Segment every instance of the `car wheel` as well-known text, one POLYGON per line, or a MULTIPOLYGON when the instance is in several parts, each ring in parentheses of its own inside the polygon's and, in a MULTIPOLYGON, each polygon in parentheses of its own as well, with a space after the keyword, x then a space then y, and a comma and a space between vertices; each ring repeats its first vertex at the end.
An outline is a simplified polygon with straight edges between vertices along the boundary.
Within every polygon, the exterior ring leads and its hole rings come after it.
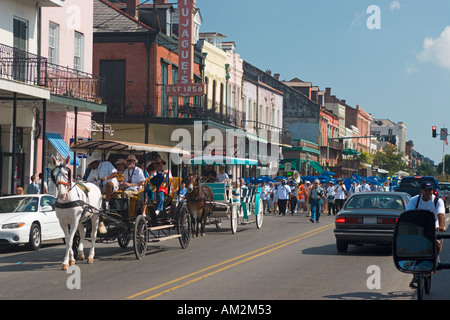
POLYGON ((336 244, 337 249, 339 253, 346 253, 348 249, 348 243, 343 241, 337 241, 336 244))
POLYGON ((34 223, 33 223, 30 229, 29 242, 28 241, 27 247, 31 250, 36 251, 40 249, 41 245, 41 230, 38 224, 34 223))

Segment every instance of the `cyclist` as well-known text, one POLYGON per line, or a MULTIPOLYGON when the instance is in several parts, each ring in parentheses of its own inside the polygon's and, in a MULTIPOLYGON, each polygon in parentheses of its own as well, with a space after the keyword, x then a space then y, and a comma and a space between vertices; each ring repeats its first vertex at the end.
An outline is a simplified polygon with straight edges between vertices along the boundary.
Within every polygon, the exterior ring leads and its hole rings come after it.
MULTIPOLYGON (((406 210, 412 210, 417 209, 428 210, 434 213, 436 218, 436 231, 445 231, 445 206, 443 200, 433 194, 433 186, 428 182, 423 182, 420 187, 420 194, 412 198, 411 199, 408 204, 406 210)), ((415 276, 410 284, 411 287, 416 288, 418 279, 415 276)), ((440 251, 442 246, 442 243, 438 241, 438 255, 440 251)))

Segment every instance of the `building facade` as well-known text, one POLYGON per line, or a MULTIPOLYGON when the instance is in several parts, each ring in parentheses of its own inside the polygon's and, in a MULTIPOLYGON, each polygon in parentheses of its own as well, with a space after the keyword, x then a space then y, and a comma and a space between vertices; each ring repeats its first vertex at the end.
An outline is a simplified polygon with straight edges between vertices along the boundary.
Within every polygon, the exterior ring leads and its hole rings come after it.
MULTIPOLYGON (((89 112, 94 111, 105 112, 107 107, 101 105, 98 94, 99 79, 90 73, 92 22, 92 1, 82 2, 87 8, 81 8, 76 1, 48 0, 50 1, 3 1, 0 16, 0 59, 1 63, 0 78, 0 111, 5 116, 0 120, 1 132, 1 157, 0 168, 2 175, 0 188, 2 194, 16 193, 18 187, 26 188, 30 181, 30 176, 42 172, 47 180, 50 166, 50 156, 54 155, 65 158, 71 154, 72 162, 74 158, 69 149, 70 138, 90 135, 84 132, 90 128, 89 112), (78 117, 78 113, 87 112, 86 116, 78 117), (63 68, 60 63, 66 63, 63 68)), ((73 163, 79 164, 79 160, 73 163)))

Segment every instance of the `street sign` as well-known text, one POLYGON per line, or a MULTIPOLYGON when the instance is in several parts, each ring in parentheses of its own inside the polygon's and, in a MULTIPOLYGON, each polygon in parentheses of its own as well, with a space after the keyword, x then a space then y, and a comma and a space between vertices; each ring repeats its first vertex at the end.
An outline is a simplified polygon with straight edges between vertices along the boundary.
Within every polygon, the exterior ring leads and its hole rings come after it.
POLYGON ((440 140, 447 141, 448 132, 447 128, 441 128, 440 133, 440 140))

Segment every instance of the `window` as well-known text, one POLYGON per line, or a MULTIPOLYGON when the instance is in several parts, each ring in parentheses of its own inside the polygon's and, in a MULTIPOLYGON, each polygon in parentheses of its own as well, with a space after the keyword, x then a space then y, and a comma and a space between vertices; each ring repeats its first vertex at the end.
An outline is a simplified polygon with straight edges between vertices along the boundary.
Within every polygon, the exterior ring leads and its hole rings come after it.
POLYGON ((13 22, 14 48, 16 48, 25 51, 27 50, 27 22, 18 18, 13 18, 13 22))
POLYGON ((55 64, 58 64, 59 58, 59 25, 58 25, 54 23, 50 22, 49 27, 48 56, 48 62, 55 64))
POLYGON ((168 84, 168 66, 165 62, 161 62, 161 109, 160 116, 163 117, 167 117, 168 115, 168 97, 166 94, 164 89, 166 84, 168 84))
POLYGON ((80 32, 75 32, 74 43, 74 69, 80 71, 84 70, 83 69, 83 50, 84 50, 83 46, 84 38, 83 34, 79 33, 80 32))

